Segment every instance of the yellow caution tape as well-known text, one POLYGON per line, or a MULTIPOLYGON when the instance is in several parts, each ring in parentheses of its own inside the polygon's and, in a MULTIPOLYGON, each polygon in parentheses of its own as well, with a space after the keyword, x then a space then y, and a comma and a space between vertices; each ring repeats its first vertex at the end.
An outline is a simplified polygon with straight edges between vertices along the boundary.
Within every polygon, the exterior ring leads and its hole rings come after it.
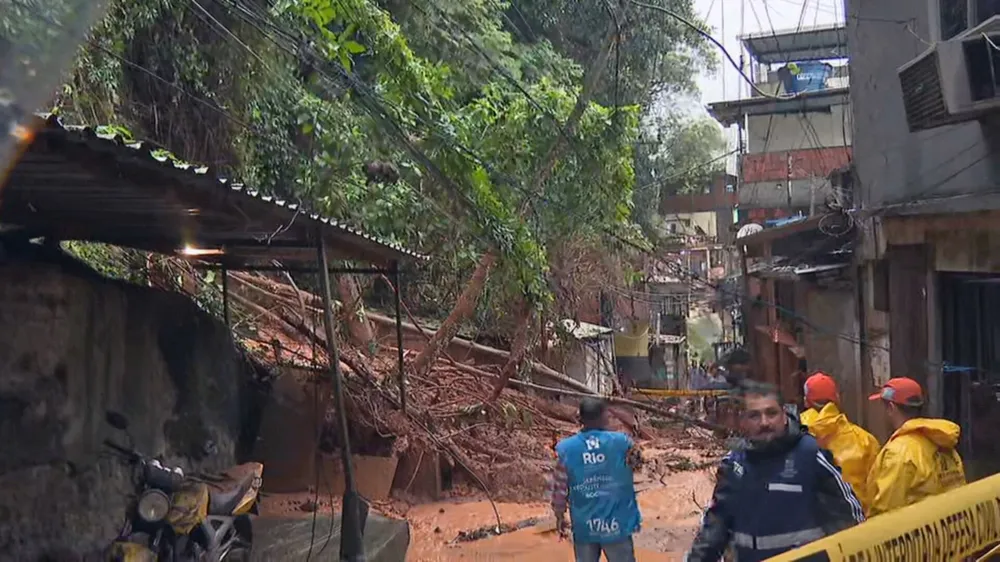
POLYGON ((810 562, 915 561, 922 560, 946 562, 962 560, 985 551, 1000 542, 1000 474, 927 499, 894 512, 878 516, 862 524, 770 559, 769 562, 810 562))
POLYGON ((634 389, 634 392, 645 395, 663 397, 693 397, 716 396, 725 396, 729 392, 725 390, 681 390, 659 389, 634 389))
POLYGON ((978 558, 976 562, 984 562, 992 559, 1000 554, 1000 543, 994 547, 984 555, 978 558))

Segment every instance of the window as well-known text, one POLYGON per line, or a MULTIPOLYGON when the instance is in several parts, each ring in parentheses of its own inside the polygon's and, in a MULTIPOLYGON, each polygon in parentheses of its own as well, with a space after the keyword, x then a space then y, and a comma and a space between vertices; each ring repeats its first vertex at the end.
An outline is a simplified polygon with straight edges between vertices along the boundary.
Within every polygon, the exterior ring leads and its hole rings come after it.
POLYGON ((1000 14, 1000 0, 935 0, 938 5, 938 12, 941 40, 950 39, 970 28, 982 23, 991 17, 1000 14))
POLYGON ((950 39, 968 27, 968 2, 965 0, 939 0, 940 33, 942 39, 950 39))

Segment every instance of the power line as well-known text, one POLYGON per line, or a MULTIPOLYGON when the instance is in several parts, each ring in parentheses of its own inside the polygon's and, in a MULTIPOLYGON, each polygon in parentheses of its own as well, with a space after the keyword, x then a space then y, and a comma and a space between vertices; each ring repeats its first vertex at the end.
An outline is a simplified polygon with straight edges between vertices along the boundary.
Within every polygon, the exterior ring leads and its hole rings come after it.
MULTIPOLYGON (((787 312, 803 321, 814 330, 818 330, 817 326, 807 318, 804 317, 793 311, 781 307, 774 303, 768 303, 763 301, 770 306, 774 306, 787 312)), ((838 332, 838 337, 844 337, 850 341, 857 344, 862 344, 877 348, 881 346, 875 346, 871 343, 867 343, 838 332)), ((631 241, 617 236, 614 236, 620 241, 630 245, 632 245, 631 241)), ((703 282, 708 286, 719 290, 719 287, 708 282, 701 280, 703 282)), ((696 273, 688 272, 694 280, 700 280, 696 273)), ((665 262, 670 267, 679 267, 679 264, 670 264, 669 262, 665 262)), ((960 173, 962 170, 957 171, 951 177, 960 173)), ((643 249, 643 253, 649 254, 649 252, 643 249)), ((654 255, 654 259, 660 261, 658 257, 654 255)), ((883 349, 888 350, 888 348, 881 347, 883 349)), ((762 302, 759 298, 757 302, 762 302)), ((947 178, 942 181, 947 181, 947 178)), ((642 4, 637 2, 636 2, 636 4, 642 4)))
POLYGON ((773 95, 759 88, 748 75, 744 71, 722 43, 708 32, 677 13, 667 8, 638 1, 639 0, 630 0, 631 3, 637 6, 656 11, 667 15, 682 23, 703 37, 707 39, 720 49, 728 60, 738 73, 754 92, 763 97, 779 100, 786 100, 795 99, 803 95, 799 93, 788 95, 773 95))
MULTIPOLYGON (((714 285, 709 282, 700 279, 696 273, 688 272, 692 279, 705 283, 709 287, 720 290, 718 286, 714 285)), ((981 159, 956 172, 947 178, 942 180, 941 184, 958 174, 977 162, 981 160, 981 159)), ((809 323, 809 325, 816 329, 815 324, 813 323, 803 316, 798 315, 793 311, 787 311, 794 314, 804 321, 809 323)), ((631 244, 631 242, 623 238, 617 237, 620 241, 631 244)), ((675 267, 677 268, 682 267, 678 264, 670 264, 669 267, 675 267)), ((766 303, 766 304, 780 308, 777 304, 773 303, 766 303)), ((850 339, 855 343, 864 343, 858 340, 850 339)), ((652 256, 658 260, 660 259, 656 256, 652 256)), ((888 350, 888 348, 884 348, 882 349, 888 350)), ((645 251, 643 252, 649 254, 649 253, 645 251)), ((872 344, 865 344, 870 346, 872 344)), ((671 262, 665 262, 669 264, 671 262)), ((786 308, 782 310, 787 310, 786 308)), ((162 79, 159 80, 163 81, 162 79)), ((167 83, 166 81, 163 82, 167 83)))
POLYGON ((688 168, 671 174, 664 178, 656 180, 634 188, 635 191, 643 190, 656 185, 661 185, 682 177, 688 174, 709 166, 737 153, 739 149, 733 149, 721 155, 714 157, 709 160, 694 165, 688 168))
MULTIPOLYGON (((616 236, 615 236, 619 241, 632 245, 631 241, 629 241, 626 239, 616 236)), ((706 286, 718 290, 720 289, 716 286, 710 283, 706 282, 706 286)), ((692 278, 696 280, 700 280, 699 279, 696 274, 692 274, 692 278)), ((664 262, 670 265, 668 266, 671 267, 676 267, 676 264, 670 264, 670 262, 664 262)), ((250 48, 245 46, 245 43, 239 42, 245 47, 249 49, 250 48)), ((552 201, 545 198, 548 202, 552 203, 552 201)), ((653 257, 657 259, 659 259, 654 255, 653 257)), ((803 317, 804 321, 809 319, 806 319, 803 317)), ((647 252, 643 252, 647 254, 649 253, 647 252)), ((793 311, 788 311, 791 312, 793 311)))
MULTIPOLYGON (((524 96, 533 107, 547 116, 557 125, 558 132, 575 148, 576 144, 575 139, 569 137, 556 115, 550 110, 542 106, 527 89, 500 64, 493 59, 468 31, 452 22, 443 9, 432 0, 426 0, 438 13, 441 18, 452 30, 457 29, 458 33, 462 35, 475 52, 487 62, 491 67, 524 96)), ((412 6, 425 15, 430 16, 415 1, 412 6)))

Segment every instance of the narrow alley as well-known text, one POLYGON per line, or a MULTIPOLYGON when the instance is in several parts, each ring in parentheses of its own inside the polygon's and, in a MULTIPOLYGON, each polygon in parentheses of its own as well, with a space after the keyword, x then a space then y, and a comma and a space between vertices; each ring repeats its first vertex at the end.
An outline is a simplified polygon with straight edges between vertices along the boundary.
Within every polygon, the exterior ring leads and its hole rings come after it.
POLYGON ((1000 235, 1000 0, 0 0, 0 562, 441 562, 484 560, 531 562, 806 562, 980 562, 1000 557, 1000 365, 1000 235))

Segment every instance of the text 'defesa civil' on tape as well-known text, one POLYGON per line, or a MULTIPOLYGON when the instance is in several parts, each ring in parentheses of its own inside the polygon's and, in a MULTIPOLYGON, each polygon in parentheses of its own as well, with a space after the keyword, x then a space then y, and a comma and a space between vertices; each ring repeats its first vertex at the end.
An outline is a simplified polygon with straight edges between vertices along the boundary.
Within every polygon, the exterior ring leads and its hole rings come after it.
POLYGON ((992 553, 980 558, 1000 542, 1000 475, 996 475, 896 511, 876 517, 860 525, 773 558, 768 562, 946 562, 983 559, 1000 561, 1000 554, 992 553))

